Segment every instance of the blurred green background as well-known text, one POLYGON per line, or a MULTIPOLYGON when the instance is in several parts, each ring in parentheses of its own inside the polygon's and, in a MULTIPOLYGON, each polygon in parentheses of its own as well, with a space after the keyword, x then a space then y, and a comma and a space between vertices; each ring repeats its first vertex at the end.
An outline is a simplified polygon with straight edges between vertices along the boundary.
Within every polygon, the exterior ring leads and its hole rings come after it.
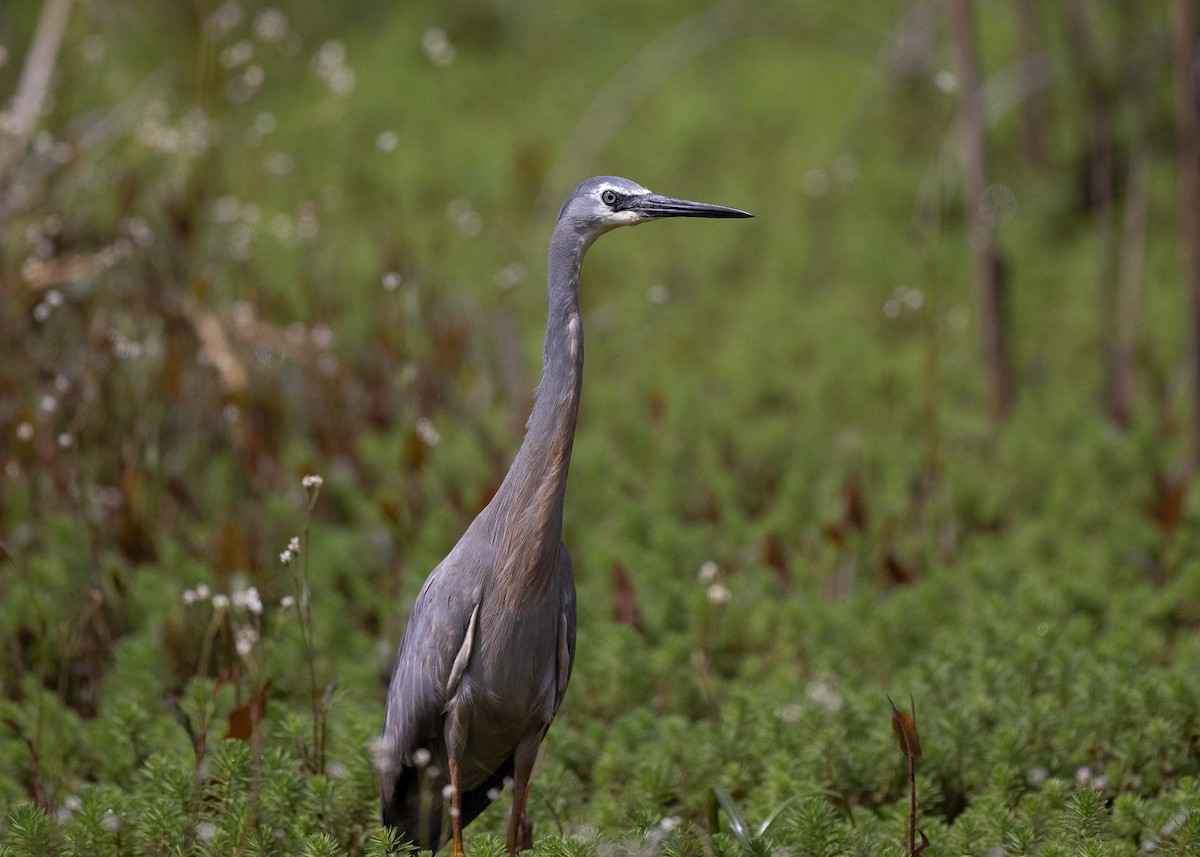
MULTIPOLYGON (((518 445, 540 371, 546 246, 561 200, 588 175, 622 174, 661 193, 750 209, 753 222, 674 221, 606 236, 589 254, 581 292, 588 360, 564 526, 580 589, 579 652, 571 691, 547 742, 530 799, 540 851, 575 854, 907 853, 908 769, 890 734, 891 706, 914 694, 925 755, 916 764, 927 855, 1194 853, 1200 838, 1200 575, 1187 443, 1191 406, 1167 3, 971 4, 988 116, 988 220, 1005 262, 1016 403, 1006 419, 990 418, 958 155, 959 68, 940 2, 285 3, 27 0, 0 9, 0 93, 5 97, 0 240, 0 853, 384 853, 370 753, 396 645, 417 588, 496 489, 518 445), (40 18, 57 5, 69 15, 34 126, 19 146, 13 107, 40 18), (1106 417, 1103 395, 1116 318, 1132 320, 1135 397, 1126 420, 1106 417), (753 822, 776 818, 759 836, 709 835, 708 789, 723 786, 753 822), (279 562, 294 535, 300 556, 279 562)), ((469 853, 500 853, 506 797, 468 829, 469 853)))

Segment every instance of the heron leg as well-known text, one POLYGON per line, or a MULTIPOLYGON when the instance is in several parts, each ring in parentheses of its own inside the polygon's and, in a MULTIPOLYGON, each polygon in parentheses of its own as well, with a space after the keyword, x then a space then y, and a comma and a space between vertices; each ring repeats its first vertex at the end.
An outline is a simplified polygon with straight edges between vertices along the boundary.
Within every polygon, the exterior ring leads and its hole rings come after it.
POLYGON ((526 809, 526 805, 529 792, 529 784, 527 780, 523 783, 514 780, 513 791, 513 804, 509 820, 507 832, 507 849, 509 855, 515 855, 520 850, 528 850, 532 848, 532 832, 526 809))
POLYGON ((516 837, 518 850, 532 850, 533 846, 532 835, 532 825, 527 813, 526 805, 530 789, 530 786, 526 786, 525 795, 521 803, 521 810, 519 817, 516 837))
POLYGON ((457 758, 452 754, 449 760, 449 768, 452 791, 451 800, 452 849, 451 857, 465 857, 462 839, 461 806, 461 790, 460 769, 457 758))
POLYGON ((539 733, 521 742, 518 746, 514 755, 513 803, 509 820, 507 834, 507 848, 509 855, 514 855, 520 850, 532 850, 532 829, 527 813, 527 801, 529 796, 531 775, 542 735, 539 733))

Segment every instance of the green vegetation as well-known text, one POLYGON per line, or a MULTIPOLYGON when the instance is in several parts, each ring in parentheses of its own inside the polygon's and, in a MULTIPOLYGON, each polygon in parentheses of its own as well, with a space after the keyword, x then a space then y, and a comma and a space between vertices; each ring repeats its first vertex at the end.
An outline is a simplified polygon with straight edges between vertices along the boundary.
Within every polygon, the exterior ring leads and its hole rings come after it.
MULTIPOLYGON (((582 294, 589 361, 564 523, 580 589, 579 653, 572 685, 535 776, 530 811, 541 857, 907 854, 908 768, 891 732, 891 705, 915 698, 923 753, 915 769, 926 855, 1196 855, 1200 840, 1200 509, 1178 474, 1191 405, 1177 370, 1187 349, 1163 11, 1093 10, 1101 51, 1144 58, 1147 98, 1113 101, 1121 142, 1147 127, 1153 140, 1134 420, 1124 431, 1103 419, 1096 238, 1080 189, 1087 127, 1071 53, 1048 26, 1056 123, 1048 169, 1023 162, 1011 109, 992 124, 999 239, 1009 257, 1018 400, 1003 425, 988 421, 971 272, 948 148, 957 101, 934 83, 952 56, 936 29, 911 74, 896 59, 898 33, 927 34, 918 11, 881 3, 557 3, 167 3, 115 0, 73 7, 46 113, 0 204, 0 854, 387 854, 398 848, 380 828, 372 753, 394 648, 420 583, 496 487, 519 442, 540 358, 545 246, 559 200, 587 175, 615 172, 667 193, 754 210, 747 223, 674 222, 616 233, 591 251, 582 294), (711 788, 749 822, 743 833, 708 833, 711 788), (916 218, 919 201, 945 198, 937 218, 916 218)), ((14 91, 41 4, 16 2, 0 12, 0 93, 14 91)), ((1006 4, 977 4, 984 68, 992 77, 1017 56, 1006 4)), ((466 830, 471 857, 501 856, 507 796, 466 830)))

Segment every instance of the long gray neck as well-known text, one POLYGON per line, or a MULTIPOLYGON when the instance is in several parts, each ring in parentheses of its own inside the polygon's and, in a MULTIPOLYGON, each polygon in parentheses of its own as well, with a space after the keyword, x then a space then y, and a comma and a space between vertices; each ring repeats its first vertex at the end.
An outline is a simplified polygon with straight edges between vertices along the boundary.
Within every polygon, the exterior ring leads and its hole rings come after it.
POLYGON ((579 312, 578 287, 580 268, 590 242, 578 238, 573 229, 559 226, 552 237, 548 268, 549 309, 545 341, 543 376, 527 426, 525 438, 514 462, 492 502, 498 557, 497 574, 515 578, 505 592, 535 595, 557 578, 559 549, 561 544, 562 508, 581 393, 583 361, 583 331, 579 312))

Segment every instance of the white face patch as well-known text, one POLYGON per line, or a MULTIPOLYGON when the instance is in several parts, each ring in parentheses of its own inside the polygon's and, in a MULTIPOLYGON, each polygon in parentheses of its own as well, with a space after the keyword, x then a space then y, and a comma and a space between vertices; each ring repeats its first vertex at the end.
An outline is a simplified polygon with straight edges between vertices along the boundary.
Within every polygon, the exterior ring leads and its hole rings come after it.
POLYGON ((642 213, 631 210, 616 212, 610 212, 607 219, 615 225, 631 225, 639 223, 646 219, 642 213))
POLYGON ((602 197, 603 193, 610 190, 622 196, 638 195, 652 193, 649 189, 632 182, 619 184, 606 182, 596 188, 594 196, 598 201, 602 201, 602 197))
POLYGON ((614 205, 621 208, 618 200, 650 194, 648 189, 632 181, 615 177, 599 177, 583 184, 564 206, 562 214, 573 219, 582 232, 589 233, 587 241, 614 228, 641 223, 651 218, 636 210, 614 210, 614 205))
POLYGON ((630 181, 626 183, 605 183, 597 187, 591 196, 596 214, 596 219, 609 228, 638 224, 648 219, 640 212, 633 210, 614 211, 604 200, 605 193, 612 191, 622 198, 652 193, 647 189, 630 181))

